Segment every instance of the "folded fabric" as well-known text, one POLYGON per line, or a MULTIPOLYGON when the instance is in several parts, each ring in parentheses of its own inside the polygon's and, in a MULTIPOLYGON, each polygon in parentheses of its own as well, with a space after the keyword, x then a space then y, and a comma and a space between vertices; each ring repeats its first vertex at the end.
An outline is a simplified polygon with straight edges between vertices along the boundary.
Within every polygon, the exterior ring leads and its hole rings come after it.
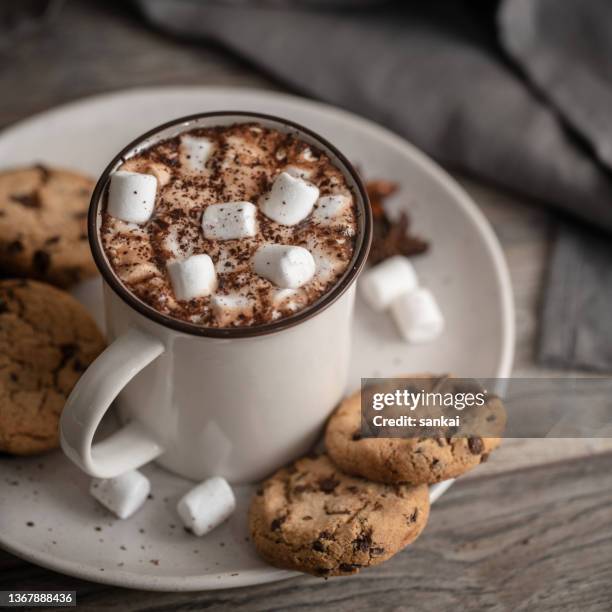
MULTIPOLYGON (((360 113, 398 132, 447 166, 460 169, 612 231, 612 176, 603 163, 612 158, 610 116, 605 114, 612 57, 612 21, 605 0, 505 0, 497 16, 493 2, 433 0, 427 3, 370 1, 350 3, 339 0, 321 9, 319 0, 284 1, 188 0, 135 0, 155 27, 181 37, 218 43, 241 56, 295 90, 360 113)), ((590 360, 584 348, 579 361, 582 367, 602 367, 602 353, 594 350, 590 360)), ((607 311, 587 322, 591 329, 606 334, 600 323, 607 311)), ((553 323, 545 320, 543 346, 553 323)), ((563 242, 565 257, 576 242, 563 242)), ((568 352, 560 363, 576 365, 568 352)), ((549 302, 558 294, 551 290, 549 302)))

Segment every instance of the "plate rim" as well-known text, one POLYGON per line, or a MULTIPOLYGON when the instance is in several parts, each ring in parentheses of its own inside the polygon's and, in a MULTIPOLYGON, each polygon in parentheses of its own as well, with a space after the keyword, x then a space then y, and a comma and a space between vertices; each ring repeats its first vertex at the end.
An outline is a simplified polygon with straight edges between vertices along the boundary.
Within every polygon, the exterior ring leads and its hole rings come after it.
MULTIPOLYGON (((251 100, 280 100, 290 108, 330 115, 352 128, 370 133, 374 138, 382 140, 399 154, 407 158, 423 172, 446 189, 475 227, 481 237, 493 263, 501 307, 501 348, 495 374, 499 379, 511 375, 515 346, 515 314, 512 285, 507 263, 500 244, 488 220, 462 186, 436 162, 404 138, 373 121, 350 111, 319 101, 273 90, 239 86, 169 85, 126 88, 78 98, 19 120, 0 130, 0 143, 17 131, 28 128, 34 123, 52 120, 54 115, 64 114, 84 105, 102 104, 107 100, 140 95, 179 95, 186 92, 207 95, 231 95, 247 97, 251 100)), ((182 591, 213 590, 261 584, 282 580, 301 575, 301 573, 273 568, 247 570, 234 577, 230 572, 191 576, 156 576, 125 571, 108 570, 103 573, 79 563, 59 558, 41 551, 34 551, 0 534, 0 545, 7 551, 27 561, 77 578, 120 587, 158 591, 182 591)), ((432 496, 432 504, 450 487, 453 481, 437 484, 432 496)))

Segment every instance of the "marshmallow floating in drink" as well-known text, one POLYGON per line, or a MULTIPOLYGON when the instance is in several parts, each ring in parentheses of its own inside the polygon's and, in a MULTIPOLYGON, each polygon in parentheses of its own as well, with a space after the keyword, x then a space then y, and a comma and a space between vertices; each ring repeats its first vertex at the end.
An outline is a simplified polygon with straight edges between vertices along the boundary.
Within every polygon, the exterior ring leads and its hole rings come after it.
POLYGON ((267 217, 280 224, 288 226, 296 225, 310 214, 319 196, 319 189, 315 186, 286 172, 281 172, 275 180, 270 191, 260 199, 260 209, 267 217))
POLYGON ((207 162, 211 155, 214 146, 210 139, 188 135, 181 136, 180 150, 182 162, 189 169, 196 172, 204 170, 207 162))
POLYGON ((167 268, 175 295, 178 300, 190 300, 197 297, 202 297, 210 295, 216 289, 217 283, 216 273, 213 262, 209 255, 205 254, 194 255, 182 260, 176 260, 168 263, 167 268))
POLYGON ((403 338, 407 341, 413 343, 422 343, 430 341, 438 337, 444 328, 444 319, 437 303, 432 293, 427 288, 419 288, 396 297, 391 306, 391 313, 403 338))
POLYGON ((252 313, 253 306, 247 296, 239 294, 214 294, 211 299, 211 305, 216 317, 223 324, 227 321, 235 320, 238 313, 252 313))
POLYGON ((236 501, 232 489, 225 479, 218 477, 213 477, 203 482, 189 491, 179 502, 177 506, 177 511, 184 525, 196 535, 201 536, 211 531, 226 520, 235 511, 236 501))
POLYGON ((332 195, 320 197, 317 201, 312 217, 315 222, 322 225, 328 225, 334 222, 335 219, 348 210, 350 204, 350 200, 346 195, 340 194, 332 195))
POLYGON ((246 238, 255 236, 257 232, 257 208, 252 203, 244 201, 208 205, 205 210, 202 219, 202 225, 205 238, 212 240, 226 240, 246 238))
POLYGON ((245 295, 237 294, 217 294, 212 297, 211 302, 213 309, 220 313, 232 310, 243 310, 249 308, 251 305, 249 299, 245 295))
POLYGON ((149 162, 145 168, 146 173, 155 176, 158 182, 158 186, 163 187, 169 183, 172 177, 171 171, 168 167, 163 164, 155 162, 149 162))
POLYGON ((310 281, 314 275, 316 267, 315 262, 311 254, 307 249, 297 246, 274 244, 269 244, 259 247, 253 259, 253 269, 256 274, 271 281, 275 285, 282 288, 296 289, 310 281))
POLYGON ((400 255, 396 255, 369 269, 362 276, 359 283, 359 287, 362 295, 370 307, 376 311, 382 311, 388 308, 395 299, 401 295, 410 292, 418 287, 418 281, 416 273, 411 263, 407 258, 400 255))
POLYGON ((121 519, 126 519, 136 512, 146 500, 151 488, 149 479, 135 469, 115 478, 105 479, 94 478, 91 482, 90 494, 103 505, 121 519))
POLYGON ((139 224, 146 223, 150 218, 154 211, 157 186, 157 179, 154 175, 125 171, 117 171, 111 175, 109 188, 107 212, 112 216, 127 222, 139 224))

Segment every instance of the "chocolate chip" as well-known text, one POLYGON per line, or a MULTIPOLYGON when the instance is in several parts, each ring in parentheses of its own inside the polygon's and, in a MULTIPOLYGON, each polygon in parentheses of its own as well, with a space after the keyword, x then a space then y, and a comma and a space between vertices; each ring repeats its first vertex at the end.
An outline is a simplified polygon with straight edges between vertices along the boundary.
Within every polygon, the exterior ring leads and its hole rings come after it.
POLYGON ((330 573, 330 569, 320 567, 322 568, 317 568, 315 569, 315 573, 320 576, 324 576, 330 573))
POLYGON ((21 252, 24 250, 24 246, 22 242, 20 240, 16 240, 11 242, 7 245, 7 252, 11 254, 15 254, 16 253, 21 252))
POLYGON ((264 491, 262 487, 261 487, 256 490, 256 495, 259 496, 263 496, 264 491))
POLYGON ((45 244, 48 245, 56 244, 60 240, 60 236, 56 235, 57 236, 52 236, 48 238, 45 240, 45 244))
POLYGON ((30 208, 41 208, 41 203, 39 195, 37 191, 27 194, 14 194, 10 196, 11 200, 25 207, 30 208))
POLYGON ((39 274, 45 274, 49 270, 51 263, 51 257, 48 252, 42 250, 38 250, 34 252, 32 261, 35 271, 39 274))
POLYGON ((484 444, 481 437, 468 437, 468 445, 469 449, 472 454, 477 455, 482 453, 484 449, 484 444))
POLYGON ((9 311, 8 306, 5 301, 1 298, 0 299, 0 314, 4 313, 9 311))
POLYGON ((352 439, 354 441, 358 441, 362 439, 361 430, 360 432, 359 430, 354 433, 353 432, 352 439))
POLYGON ((276 531, 280 529, 282 525, 286 520, 286 517, 278 517, 271 522, 270 528, 272 531, 276 531))
POLYGON ((371 531, 360 533, 360 535, 352 541, 353 549, 355 551, 360 551, 365 552, 370 548, 372 544, 371 531))
POLYGON ((60 350, 64 359, 68 359, 74 356, 78 350, 78 346, 73 343, 65 343, 60 345, 60 350))
POLYGON ((319 552, 325 552, 325 547, 321 541, 322 540, 315 540, 312 545, 312 550, 319 552))
POLYGON ((418 517, 418 509, 415 509, 408 519, 408 523, 415 523, 418 517))
POLYGON ((339 484, 341 483, 337 480, 332 477, 328 477, 330 478, 325 478, 320 480, 318 484, 321 491, 327 494, 332 493, 339 484))
POLYGON ((343 563, 339 565, 339 567, 340 571, 344 572, 353 573, 357 569, 363 567, 359 564, 355 564, 343 563))
POLYGON ((42 164, 36 164, 35 167, 41 174, 41 180, 43 184, 47 183, 50 178, 51 172, 48 167, 47 167, 42 164))
POLYGON ((404 498, 404 489, 402 485, 400 484, 393 484, 391 486, 395 495, 401 498, 404 498))
POLYGON ((488 453, 484 453, 481 455, 480 462, 480 463, 484 463, 488 460, 489 456, 489 454, 488 453))
POLYGON ((487 422, 493 422, 496 420, 496 416, 495 414, 491 414, 487 416, 486 419, 487 422))
POLYGON ((302 517, 303 522, 304 521, 308 521, 313 520, 313 517, 309 515, 306 515, 302 517))
POLYGON ((368 550, 371 556, 376 556, 384 554, 385 550, 384 547, 372 547, 368 550))
POLYGON ((75 359, 73 363, 73 370, 76 372, 83 372, 85 371, 87 366, 80 361, 79 359, 75 359))

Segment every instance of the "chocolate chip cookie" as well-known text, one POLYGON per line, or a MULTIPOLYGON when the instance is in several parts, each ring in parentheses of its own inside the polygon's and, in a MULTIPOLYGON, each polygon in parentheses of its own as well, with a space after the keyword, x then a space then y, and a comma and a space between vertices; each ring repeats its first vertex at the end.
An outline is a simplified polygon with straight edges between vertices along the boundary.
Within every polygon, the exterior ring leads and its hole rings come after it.
MULTIPOLYGON (((501 442, 500 437, 484 437, 458 434, 441 437, 395 438, 364 438, 361 434, 361 393, 357 392, 344 400, 329 420, 325 435, 325 444, 330 457, 344 472, 380 482, 387 483, 431 484, 459 476, 487 460, 488 456, 501 442)), ((476 418, 486 420, 487 430, 502 433, 506 420, 504 407, 498 398, 491 396, 476 418)), ((440 377, 417 375, 406 378, 423 380, 424 386, 440 377)))
POLYGON ((58 424, 60 415, 67 397, 82 373, 104 348, 104 339, 88 312, 70 295, 58 289, 35 281, 17 280, 0 281, 0 451, 21 455, 30 455, 55 448, 59 445, 58 424))
POLYGON ((87 212, 94 183, 91 179, 73 172, 40 166, 10 170, 0 173, 0 270, 6 275, 39 279, 63 287, 68 287, 85 278, 95 275, 96 269, 90 253, 87 235, 87 212))
POLYGON ((249 524, 252 539, 258 551, 265 560, 278 567, 306 572, 319 576, 343 575, 356 573, 362 568, 376 565, 388 559, 418 537, 427 522, 429 510, 429 494, 427 486, 387 485, 349 476, 341 472, 325 455, 300 459, 288 467, 280 470, 265 482, 253 498, 249 514, 249 524))

